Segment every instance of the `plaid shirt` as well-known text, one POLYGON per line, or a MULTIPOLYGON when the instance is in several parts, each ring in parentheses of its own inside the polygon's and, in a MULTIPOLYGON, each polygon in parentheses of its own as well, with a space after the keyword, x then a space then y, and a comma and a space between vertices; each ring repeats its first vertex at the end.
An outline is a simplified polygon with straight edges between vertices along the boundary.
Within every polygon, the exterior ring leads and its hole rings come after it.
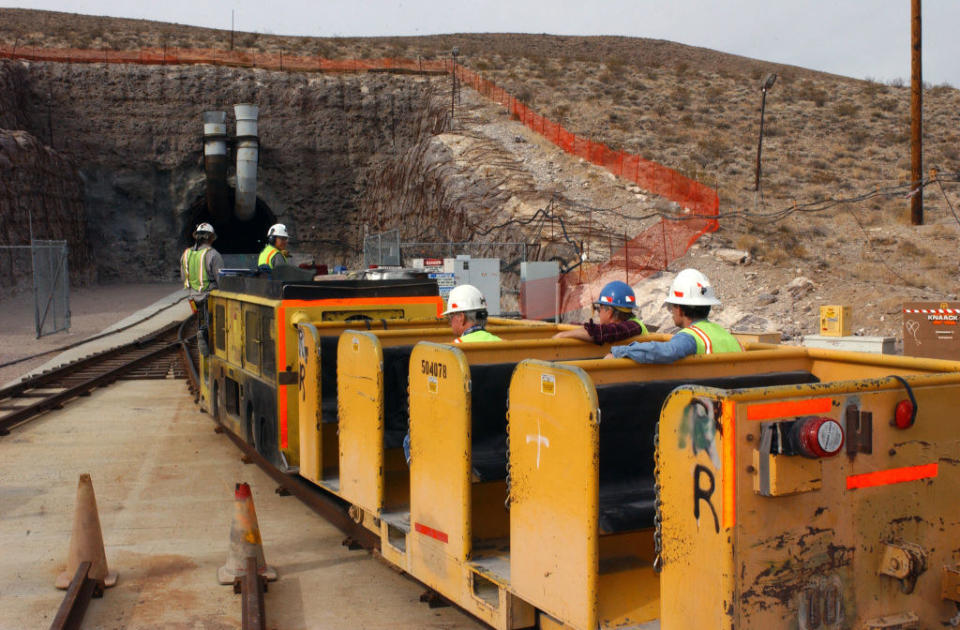
POLYGON ((637 322, 631 320, 604 324, 594 323, 592 319, 583 325, 595 344, 601 345, 620 341, 641 334, 642 330, 640 326, 637 322))

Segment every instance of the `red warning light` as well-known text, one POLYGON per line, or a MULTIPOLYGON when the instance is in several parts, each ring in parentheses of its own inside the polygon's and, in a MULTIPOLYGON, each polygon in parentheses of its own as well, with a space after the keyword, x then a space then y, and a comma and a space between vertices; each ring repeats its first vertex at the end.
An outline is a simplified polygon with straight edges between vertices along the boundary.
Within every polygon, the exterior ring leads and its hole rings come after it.
POLYGON ((841 425, 833 419, 824 417, 813 417, 802 421, 799 434, 801 450, 805 456, 815 458, 830 457, 839 453, 844 443, 844 434, 841 425))
POLYGON ((915 416, 915 411, 914 406, 910 400, 901 400, 896 406, 894 419, 896 428, 905 429, 909 428, 914 424, 915 416))

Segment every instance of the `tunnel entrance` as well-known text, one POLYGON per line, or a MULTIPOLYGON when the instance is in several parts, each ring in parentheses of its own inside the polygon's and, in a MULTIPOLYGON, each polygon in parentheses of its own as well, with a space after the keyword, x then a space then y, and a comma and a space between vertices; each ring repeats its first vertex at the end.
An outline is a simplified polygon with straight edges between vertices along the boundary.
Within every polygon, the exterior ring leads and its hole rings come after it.
POLYGON ((205 195, 198 196, 186 211, 181 213, 181 231, 179 239, 181 248, 187 248, 195 243, 191 233, 199 223, 207 222, 213 225, 217 237, 213 247, 222 254, 256 254, 262 250, 266 242, 268 228, 276 222, 275 216, 265 202, 257 197, 254 217, 247 221, 241 221, 234 216, 233 211, 235 196, 235 188, 227 188, 228 203, 225 211, 215 216, 210 212, 205 195))

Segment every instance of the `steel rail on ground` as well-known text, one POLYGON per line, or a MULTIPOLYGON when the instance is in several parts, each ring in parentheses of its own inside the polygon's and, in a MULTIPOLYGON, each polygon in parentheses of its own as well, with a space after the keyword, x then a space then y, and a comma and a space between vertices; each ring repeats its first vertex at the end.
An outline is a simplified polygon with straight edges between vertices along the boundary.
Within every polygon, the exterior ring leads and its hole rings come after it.
POLYGON ((54 619, 50 626, 51 630, 79 630, 85 613, 91 598, 102 596, 103 586, 96 580, 88 577, 92 564, 89 560, 80 563, 54 619))
POLYGON ((151 334, 124 345, 60 366, 49 371, 26 379, 0 391, 0 403, 26 398, 40 398, 37 402, 23 406, 0 405, 0 410, 9 412, 0 417, 0 436, 9 434, 11 428, 49 410, 61 408, 68 400, 88 394, 94 389, 111 383, 123 377, 127 373, 174 351, 184 343, 182 334, 184 325, 191 320, 192 316, 183 322, 175 322, 151 334), (86 378, 57 392, 43 392, 38 390, 53 388, 57 382, 69 381, 72 374, 92 369, 102 365, 104 369, 94 376, 86 378), (172 331, 179 328, 181 340, 168 342, 172 331), (126 355, 134 355, 132 359, 126 359, 126 355))

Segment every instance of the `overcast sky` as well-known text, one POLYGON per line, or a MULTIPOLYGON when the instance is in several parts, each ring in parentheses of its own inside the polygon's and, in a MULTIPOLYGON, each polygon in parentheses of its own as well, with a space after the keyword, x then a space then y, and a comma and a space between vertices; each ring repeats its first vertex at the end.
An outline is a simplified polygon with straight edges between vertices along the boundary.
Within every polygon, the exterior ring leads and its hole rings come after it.
MULTIPOLYGON (((431 0, 232 0, 168 0, 146 3, 123 0, 30 0, 30 8, 147 19, 229 29, 233 8, 237 30, 289 35, 334 36, 414 35, 463 32, 506 32, 578 35, 623 35, 662 39, 860 78, 887 80, 898 77, 910 80, 910 0, 468 0, 439 2, 431 0)), ((923 5, 923 80, 935 84, 946 82, 960 88, 960 0, 928 0, 923 5)))

